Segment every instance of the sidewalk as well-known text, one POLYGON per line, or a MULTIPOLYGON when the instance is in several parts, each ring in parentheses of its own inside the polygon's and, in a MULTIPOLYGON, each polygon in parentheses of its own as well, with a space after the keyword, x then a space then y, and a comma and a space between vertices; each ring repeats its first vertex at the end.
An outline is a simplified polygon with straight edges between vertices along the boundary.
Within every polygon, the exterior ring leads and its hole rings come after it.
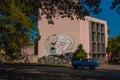
POLYGON ((120 70, 120 64, 112 64, 104 63, 106 64, 101 64, 100 67, 96 68, 99 69, 105 69, 108 70, 106 69, 113 70, 120 70))
MULTIPOLYGON (((34 64, 30 63, 0 63, 0 66, 42 66, 46 67, 44 66, 49 67, 47 66, 52 67, 73 67, 69 64, 45 64, 33 63, 34 64)), ((100 69, 113 70, 120 70, 120 64, 112 64, 104 63, 106 64, 101 64, 100 67, 96 67, 96 69, 100 69)))

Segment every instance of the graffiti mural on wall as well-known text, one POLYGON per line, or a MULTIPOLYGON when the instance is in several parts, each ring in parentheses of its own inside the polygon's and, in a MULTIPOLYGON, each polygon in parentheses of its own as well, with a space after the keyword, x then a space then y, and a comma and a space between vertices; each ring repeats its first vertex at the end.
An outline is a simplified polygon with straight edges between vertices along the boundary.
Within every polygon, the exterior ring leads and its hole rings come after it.
POLYGON ((45 45, 46 47, 44 56, 39 60, 41 62, 42 61, 46 63, 69 63, 71 59, 72 55, 72 49, 74 42, 72 38, 67 35, 63 34, 54 34, 52 35, 48 38, 46 40, 46 44, 45 45))
POLYGON ((72 38, 64 34, 53 34, 53 35, 49 37, 46 41, 46 51, 45 49, 46 53, 45 51, 46 54, 44 55, 54 55, 54 54, 58 55, 63 54, 69 52, 71 52, 73 45, 74 42, 73 42, 72 38))

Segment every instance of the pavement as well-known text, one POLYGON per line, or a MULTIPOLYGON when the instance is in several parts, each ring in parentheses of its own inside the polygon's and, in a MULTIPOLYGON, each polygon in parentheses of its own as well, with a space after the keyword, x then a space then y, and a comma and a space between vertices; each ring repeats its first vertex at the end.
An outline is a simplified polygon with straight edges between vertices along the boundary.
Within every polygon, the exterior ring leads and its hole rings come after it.
POLYGON ((98 69, 102 69, 109 70, 120 70, 120 64, 111 64, 105 63, 107 64, 101 64, 100 67, 96 68, 98 69))
POLYGON ((103 64, 99 67, 94 70, 95 69, 84 68, 74 69, 73 70, 71 66, 59 65, 52 65, 30 64, 5 64, 1 63, 0 66, 0 80, 120 80, 120 65, 107 64, 103 64))

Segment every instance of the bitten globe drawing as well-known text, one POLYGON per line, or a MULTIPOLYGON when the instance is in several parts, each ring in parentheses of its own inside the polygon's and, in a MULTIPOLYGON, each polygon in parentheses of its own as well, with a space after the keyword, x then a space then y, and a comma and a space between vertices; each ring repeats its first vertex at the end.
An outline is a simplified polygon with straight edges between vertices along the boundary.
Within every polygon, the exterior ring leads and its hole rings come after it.
POLYGON ((67 35, 63 34, 55 34, 51 35, 48 39, 47 37, 46 43, 45 47, 46 45, 45 54, 46 55, 54 55, 54 54, 58 55, 66 53, 71 51, 74 43, 73 39, 67 35))

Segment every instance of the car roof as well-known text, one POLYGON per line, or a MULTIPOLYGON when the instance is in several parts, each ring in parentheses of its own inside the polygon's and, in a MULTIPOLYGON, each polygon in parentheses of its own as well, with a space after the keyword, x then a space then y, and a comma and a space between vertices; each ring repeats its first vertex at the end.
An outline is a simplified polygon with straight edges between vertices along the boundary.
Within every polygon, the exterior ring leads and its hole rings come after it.
POLYGON ((84 58, 81 60, 93 60, 90 58, 84 58))

